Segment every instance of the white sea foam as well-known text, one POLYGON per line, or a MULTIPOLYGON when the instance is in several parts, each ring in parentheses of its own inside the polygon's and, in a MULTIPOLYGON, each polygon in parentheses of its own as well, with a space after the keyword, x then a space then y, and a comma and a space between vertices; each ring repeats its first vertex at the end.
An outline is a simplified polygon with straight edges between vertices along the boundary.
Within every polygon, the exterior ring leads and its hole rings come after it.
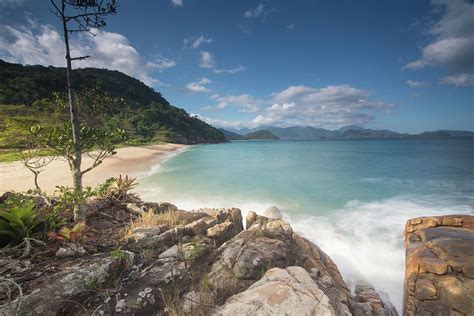
POLYGON ((158 162, 155 161, 151 166, 149 171, 144 175, 147 176, 151 176, 161 171, 163 163, 190 149, 193 146, 187 146, 178 149, 168 154, 163 158, 160 157, 158 162))

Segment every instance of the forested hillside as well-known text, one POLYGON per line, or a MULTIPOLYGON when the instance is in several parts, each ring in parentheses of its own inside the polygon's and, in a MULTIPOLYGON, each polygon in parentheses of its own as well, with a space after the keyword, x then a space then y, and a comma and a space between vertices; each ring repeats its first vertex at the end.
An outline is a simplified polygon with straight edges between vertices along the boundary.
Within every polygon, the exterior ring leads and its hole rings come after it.
MULTIPOLYGON (((79 91, 99 91, 115 101, 114 106, 108 108, 105 117, 105 124, 123 128, 128 132, 131 142, 165 141, 188 144, 205 143, 216 143, 226 141, 222 132, 195 117, 191 116, 184 110, 171 105, 163 96, 138 80, 120 72, 103 69, 86 68, 74 70, 72 76, 74 88, 79 91)), ((57 110, 54 99, 65 94, 66 90, 66 72, 64 68, 36 66, 26 66, 10 63, 0 60, 0 148, 7 148, 20 145, 21 140, 14 138, 19 134, 17 125, 13 128, 12 121, 22 122, 49 121, 60 120, 61 116, 57 114, 57 110)))

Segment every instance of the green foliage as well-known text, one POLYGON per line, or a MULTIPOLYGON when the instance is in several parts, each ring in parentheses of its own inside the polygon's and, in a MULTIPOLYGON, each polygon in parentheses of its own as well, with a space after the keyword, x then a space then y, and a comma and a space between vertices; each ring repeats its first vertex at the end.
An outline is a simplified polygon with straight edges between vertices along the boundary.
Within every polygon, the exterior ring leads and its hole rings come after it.
POLYGON ((11 245, 15 245, 21 243, 26 238, 42 239, 44 229, 44 220, 40 219, 34 202, 30 199, 14 196, 4 203, 0 205, 0 246, 11 245))
MULTIPOLYGON (((72 72, 74 88, 81 91, 76 97, 82 120, 94 130, 88 131, 94 134, 99 127, 110 132, 121 128, 128 134, 130 143, 137 144, 160 141, 191 144, 202 143, 215 143, 225 141, 224 135, 218 130, 181 109, 171 105, 158 93, 141 82, 120 72, 101 69, 87 68, 85 69, 76 69, 72 72)), ((68 130, 61 122, 67 122, 67 106, 65 102, 66 89, 64 68, 36 66, 25 66, 0 61, 0 148, 21 148, 22 139, 19 135, 28 136, 29 130, 25 126, 39 125, 48 130, 56 128, 56 132, 68 130), (21 124, 11 124, 12 119, 21 121, 21 124)))
POLYGON ((59 241, 63 241, 69 243, 79 243, 84 241, 85 239, 85 224, 81 222, 82 223, 78 223, 71 228, 64 226, 57 232, 51 231, 47 232, 47 236, 51 238, 59 241))
POLYGON ((124 259, 126 258, 126 254, 119 248, 119 249, 112 250, 110 254, 112 258, 124 259))
MULTIPOLYGON (((80 129, 81 139, 81 145, 83 152, 89 152, 95 149, 104 152, 104 154, 110 155, 115 154, 115 146, 127 140, 127 134, 123 129, 108 130, 92 127, 82 124, 80 129)), ((74 152, 74 146, 72 136, 72 125, 68 122, 62 125, 48 128, 38 124, 30 127, 30 131, 41 143, 55 151, 58 155, 65 156, 73 156, 74 152)))
POLYGON ((206 250, 206 248, 200 242, 196 241, 192 241, 189 245, 190 249, 191 250, 185 253, 185 257, 184 259, 189 262, 193 262, 193 261, 201 256, 206 250))
POLYGON ((112 178, 108 179, 105 183, 97 186, 95 190, 95 193, 98 197, 110 199, 120 203, 126 203, 140 200, 138 196, 130 191, 136 186, 136 178, 131 178, 126 175, 123 178, 121 174, 118 178, 112 178))

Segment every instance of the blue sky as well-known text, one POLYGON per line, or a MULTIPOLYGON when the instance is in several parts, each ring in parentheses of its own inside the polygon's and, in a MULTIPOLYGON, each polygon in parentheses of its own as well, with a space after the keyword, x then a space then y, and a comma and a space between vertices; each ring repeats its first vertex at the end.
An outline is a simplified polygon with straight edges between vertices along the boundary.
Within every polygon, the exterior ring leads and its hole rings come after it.
MULTIPOLYGON (((417 1, 277 1, 160 0, 146 1, 118 0, 118 15, 107 18, 108 26, 96 32, 96 37, 82 35, 73 40, 74 53, 92 55, 88 61, 75 63, 75 67, 90 66, 120 70, 143 81, 164 95, 171 103, 199 116, 214 125, 235 128, 268 125, 282 126, 307 125, 332 129, 351 124, 409 132, 440 129, 455 129, 474 130, 474 6, 472 1, 451 0, 417 1)), ((64 65, 64 54, 58 20, 49 10, 48 1, 22 0, 0 0, 0 58, 25 64, 64 65)))

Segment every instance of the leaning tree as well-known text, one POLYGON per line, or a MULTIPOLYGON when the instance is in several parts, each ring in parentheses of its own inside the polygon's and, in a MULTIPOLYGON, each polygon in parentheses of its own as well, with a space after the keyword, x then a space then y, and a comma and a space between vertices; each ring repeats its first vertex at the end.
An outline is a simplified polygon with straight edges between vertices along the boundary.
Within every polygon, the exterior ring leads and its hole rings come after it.
MULTIPOLYGON (((116 5, 115 0, 50 0, 53 13, 62 21, 63 37, 66 51, 65 60, 66 58, 67 97, 69 110, 70 122, 61 128, 46 132, 37 126, 32 129, 34 135, 38 136, 47 145, 60 152, 67 160, 72 173, 74 190, 79 195, 82 191, 82 180, 83 174, 100 164, 106 157, 115 153, 112 144, 117 138, 117 134, 111 134, 99 129, 89 128, 81 121, 72 79, 72 61, 85 60, 91 56, 71 56, 70 43, 70 34, 85 32, 93 36, 96 29, 106 26, 105 18, 116 13, 116 5), (101 149, 96 155, 91 166, 83 170, 81 166, 82 162, 82 154, 87 150, 92 150, 98 146, 101 149), (70 134, 70 141, 65 137, 64 133, 70 134), (109 135, 113 137, 108 139, 109 135)), ((85 222, 85 211, 83 205, 77 205, 74 212, 75 220, 85 222)))

